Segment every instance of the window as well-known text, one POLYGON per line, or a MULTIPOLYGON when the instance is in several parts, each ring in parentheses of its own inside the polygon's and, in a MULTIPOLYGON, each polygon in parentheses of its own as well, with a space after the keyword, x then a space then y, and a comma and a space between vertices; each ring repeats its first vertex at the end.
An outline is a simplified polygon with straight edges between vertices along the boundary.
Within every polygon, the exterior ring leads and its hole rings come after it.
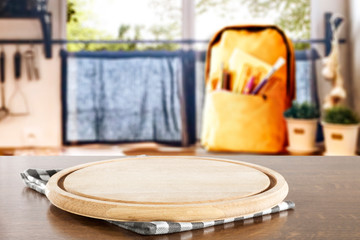
MULTIPOLYGON (((98 39, 107 40, 165 40, 180 39, 181 33, 181 0, 172 1, 156 0, 134 0, 128 1, 106 0, 68 0, 68 13, 67 36, 68 40, 94 40, 98 39)), ((173 49, 175 46, 167 44, 155 45, 144 45, 133 43, 135 44, 119 44, 113 45, 89 44, 85 45, 73 44, 69 44, 69 50, 100 50, 104 49, 109 50, 131 50, 147 48, 159 49, 157 48, 173 49)))
MULTIPOLYGON (((169 40, 180 39, 183 32, 193 25, 195 29, 192 38, 198 40, 209 40, 213 34, 224 26, 249 23, 278 24, 292 39, 307 39, 310 35, 310 0, 171 0, 135 0, 129 1, 105 0, 68 0, 68 25, 67 29, 68 39, 86 40, 93 39, 145 40, 169 40), (189 19, 186 11, 190 11, 193 6, 196 17, 189 19), (184 11, 181 10, 184 5, 184 11), (181 29, 183 24, 185 28, 181 29)), ((83 45, 77 47, 89 50, 103 49, 114 50, 121 49, 132 50, 145 47, 138 44, 128 44, 127 48, 125 44, 115 46, 95 45, 83 45)), ((157 45, 157 48, 173 49, 174 45, 157 45)), ((70 49, 75 47, 71 45, 70 49)))
POLYGON ((203 39, 207 39, 224 26, 240 24, 276 24, 286 31, 291 38, 309 38, 310 30, 310 0, 195 0, 196 4, 196 38, 203 39))
MULTIPOLYGON (((204 50, 207 46, 206 42, 220 29, 228 25, 233 25, 251 23, 277 24, 286 31, 291 38, 300 39, 308 38, 310 33, 310 0, 170 0, 134 0, 130 1, 106 0, 68 0, 68 14, 67 37, 71 40, 94 40, 98 39, 107 40, 178 40, 182 38, 197 40, 205 40, 205 43, 195 45, 195 50, 204 50)), ((191 63, 195 65, 195 71, 184 71, 180 78, 173 79, 174 84, 182 80, 184 84, 190 82, 191 91, 186 90, 188 105, 182 103, 181 107, 190 105, 196 109, 197 136, 200 136, 202 109, 204 94, 204 54, 195 53, 191 63), (195 74, 195 79, 189 78, 195 74), (191 93, 196 90, 196 94, 191 93)), ((147 50, 151 49, 172 50, 179 48, 180 44, 168 43, 157 43, 147 44, 130 42, 132 43, 100 44, 68 44, 68 49, 72 51, 85 50, 95 51, 100 50, 116 51, 121 50, 147 50)), ((188 124, 183 122, 182 130, 193 133, 193 110, 187 107, 190 111, 188 124)), ((105 140, 119 141, 121 137, 112 138, 113 131, 109 133, 97 133, 96 137, 89 141, 100 141, 103 134, 107 135, 105 140)), ((132 62, 131 69, 126 70, 139 77, 139 62, 132 62)), ((99 57, 102 62, 101 66, 107 66, 109 55, 99 57)), ((69 63, 77 66, 83 59, 70 59, 69 63)), ((147 65, 148 69, 142 71, 147 72, 154 69, 151 64, 147 65)), ((125 89, 121 87, 115 88, 117 93, 125 89)), ((75 79, 81 78, 83 73, 79 72, 75 79)), ((117 83, 118 76, 113 76, 113 81, 117 83)), ((112 80, 101 76, 104 82, 112 80)), ((179 69, 186 69, 181 62, 179 69)), ((98 120, 90 126, 98 126, 98 120)), ((116 69, 121 69, 118 65, 113 69, 116 74, 116 69)), ((166 75, 156 74, 166 79, 166 75)), ((84 95, 80 90, 77 94, 84 95)), ((149 77, 144 77, 144 82, 149 77)), ((105 73, 99 70, 99 74, 105 73)), ((90 60, 96 62, 95 58, 90 60)))

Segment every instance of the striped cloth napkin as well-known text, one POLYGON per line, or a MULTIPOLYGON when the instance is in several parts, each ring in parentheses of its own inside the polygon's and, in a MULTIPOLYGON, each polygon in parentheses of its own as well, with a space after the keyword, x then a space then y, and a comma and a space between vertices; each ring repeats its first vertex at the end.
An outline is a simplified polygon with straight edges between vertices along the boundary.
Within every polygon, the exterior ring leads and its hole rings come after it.
MULTIPOLYGON (((125 229, 144 235, 157 235, 181 232, 198 229, 209 227, 226 223, 237 221, 244 221, 244 223, 250 223, 254 222, 252 218, 258 217, 262 217, 273 213, 277 213, 285 210, 294 209, 295 205, 292 201, 284 201, 270 209, 257 213, 235 218, 230 218, 221 220, 201 222, 172 222, 164 221, 142 222, 131 222, 109 221, 108 222, 125 229)), ((40 193, 45 194, 46 188, 46 184, 52 175, 61 170, 59 169, 50 170, 36 169, 28 169, 20 174, 26 186, 40 193)))

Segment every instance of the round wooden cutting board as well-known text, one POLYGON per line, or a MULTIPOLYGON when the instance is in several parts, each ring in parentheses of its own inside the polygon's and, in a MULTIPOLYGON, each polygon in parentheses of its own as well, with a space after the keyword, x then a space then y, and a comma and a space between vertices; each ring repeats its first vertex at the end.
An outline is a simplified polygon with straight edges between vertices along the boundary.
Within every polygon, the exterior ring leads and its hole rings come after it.
POLYGON ((208 221, 242 216, 262 211, 272 207, 281 202, 286 196, 288 192, 288 186, 284 178, 275 171, 256 165, 243 162, 211 158, 178 156, 174 157, 166 156, 162 157, 131 157, 91 163, 77 166, 63 170, 51 177, 47 185, 46 195, 54 205, 69 212, 85 216, 109 220, 124 221, 179 221, 183 222, 208 221))

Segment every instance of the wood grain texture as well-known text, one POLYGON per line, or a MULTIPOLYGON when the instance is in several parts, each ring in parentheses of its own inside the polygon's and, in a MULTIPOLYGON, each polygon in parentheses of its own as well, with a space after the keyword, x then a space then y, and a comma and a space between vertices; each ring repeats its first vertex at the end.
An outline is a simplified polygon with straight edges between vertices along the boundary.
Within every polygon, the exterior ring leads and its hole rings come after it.
POLYGON ((279 172, 284 176, 290 187, 287 199, 294 201, 297 205, 295 210, 273 215, 272 219, 261 222, 256 218, 254 224, 245 224, 241 221, 198 230, 161 236, 142 236, 120 228, 104 221, 75 215, 62 210, 51 204, 45 196, 25 187, 18 173, 28 168, 62 169, 92 161, 97 161, 109 159, 114 157, 71 157, 67 156, 57 157, 0 157, 0 239, 20 240, 25 239, 45 239, 49 240, 78 239, 98 240, 102 239, 113 240, 181 240, 230 240, 247 239, 251 240, 306 239, 334 240, 343 239, 347 240, 360 239, 360 208, 359 204, 360 194, 360 157, 326 157, 266 156, 244 156, 232 154, 226 155, 217 155, 217 157, 245 161, 266 166, 279 172))
POLYGON ((73 213, 85 216, 109 220, 126 221, 210 221, 227 218, 243 216, 265 210, 281 202, 286 196, 288 192, 288 186, 284 178, 275 171, 259 166, 242 162, 208 158, 190 157, 131 157, 133 158, 117 159, 82 165, 63 170, 51 178, 47 185, 47 196, 52 203, 60 208, 73 213))
POLYGON ((134 158, 120 159, 116 161, 101 163, 89 167, 85 167, 69 174, 64 180, 64 189, 71 193, 89 198, 107 201, 114 201, 127 203, 148 204, 174 204, 215 202, 221 200, 226 200, 244 197, 256 194, 265 190, 270 184, 270 179, 262 172, 253 168, 238 164, 222 161, 200 160, 196 158, 168 157, 144 157, 140 158, 134 158))

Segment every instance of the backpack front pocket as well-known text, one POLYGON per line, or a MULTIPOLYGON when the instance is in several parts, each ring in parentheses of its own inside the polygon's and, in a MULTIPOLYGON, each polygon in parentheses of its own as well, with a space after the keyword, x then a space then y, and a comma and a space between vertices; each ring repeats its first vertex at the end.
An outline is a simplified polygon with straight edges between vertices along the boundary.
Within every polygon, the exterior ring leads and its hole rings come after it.
POLYGON ((207 149, 213 151, 226 151, 249 152, 276 153, 282 151, 285 144, 285 121, 283 117, 283 106, 280 98, 273 95, 247 95, 237 94, 226 91, 208 91, 206 97, 204 111, 204 121, 202 135, 202 145, 207 149))

